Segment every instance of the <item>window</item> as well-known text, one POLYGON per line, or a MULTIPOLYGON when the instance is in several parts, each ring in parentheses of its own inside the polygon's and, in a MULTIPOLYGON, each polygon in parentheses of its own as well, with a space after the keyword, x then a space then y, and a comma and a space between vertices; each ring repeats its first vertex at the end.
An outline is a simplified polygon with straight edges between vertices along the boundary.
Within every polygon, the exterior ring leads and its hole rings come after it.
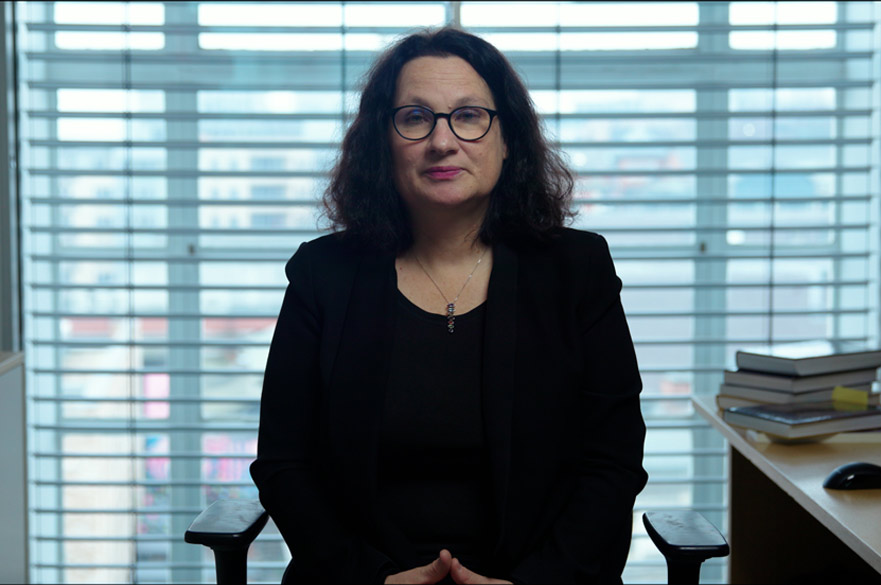
MULTIPOLYGON (((181 541, 191 519, 215 497, 255 497, 247 469, 254 453, 262 369, 285 284, 283 264, 300 243, 318 235, 317 202, 357 97, 358 81, 376 52, 401 33, 454 20, 502 48, 523 75, 550 134, 560 142, 578 176, 576 226, 606 235, 624 285, 623 297, 643 374, 649 484, 638 500, 626 582, 663 582, 666 568, 637 520, 643 509, 678 507, 697 508, 725 529, 725 451, 721 439, 692 413, 690 395, 715 392, 738 347, 818 337, 878 342, 878 125, 876 4, 871 2, 663 2, 642 4, 594 2, 248 2, 17 2, 25 340, 28 366, 32 537, 31 576, 34 582, 213 582, 211 553, 181 541)), ((250 580, 277 582, 288 557, 284 544, 271 524, 252 548, 250 580)), ((702 572, 705 582, 723 580, 724 562, 713 561, 702 572)))

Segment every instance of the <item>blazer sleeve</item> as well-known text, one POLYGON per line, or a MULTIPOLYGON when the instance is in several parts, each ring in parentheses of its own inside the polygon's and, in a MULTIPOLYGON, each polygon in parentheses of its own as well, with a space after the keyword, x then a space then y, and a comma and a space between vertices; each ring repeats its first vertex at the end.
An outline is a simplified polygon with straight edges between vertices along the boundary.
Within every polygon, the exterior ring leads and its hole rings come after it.
POLYGON ((581 443, 576 465, 574 490, 566 506, 557 518, 544 542, 517 565, 511 574, 512 581, 525 583, 619 583, 629 550, 632 531, 632 515, 635 498, 645 485, 648 476, 642 466, 645 426, 640 407, 639 396, 642 386, 633 344, 620 299, 621 281, 616 275, 607 244, 602 237, 594 234, 595 241, 587 260, 587 285, 577 314, 581 333, 584 375, 579 391, 581 403, 581 443))
POLYGON ((289 548, 298 574, 308 575, 314 581, 341 582, 382 582, 387 575, 398 571, 392 561, 358 536, 353 528, 347 524, 328 496, 321 477, 318 437, 318 429, 321 382, 319 362, 321 329, 321 313, 315 288, 309 244, 303 244, 287 264, 286 274, 289 281, 271 344, 265 372, 260 411, 257 457, 250 469, 252 477, 259 490, 260 501, 275 523, 289 548))

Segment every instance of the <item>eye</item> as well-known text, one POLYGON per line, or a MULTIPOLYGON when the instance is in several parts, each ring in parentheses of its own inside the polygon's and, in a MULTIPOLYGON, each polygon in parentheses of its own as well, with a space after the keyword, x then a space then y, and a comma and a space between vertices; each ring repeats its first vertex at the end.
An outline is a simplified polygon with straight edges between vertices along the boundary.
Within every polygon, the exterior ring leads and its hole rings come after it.
POLYGON ((419 125, 431 122, 432 116, 431 112, 423 108, 406 108, 399 111, 397 117, 399 122, 408 125, 419 125))
POLYGON ((485 111, 479 108, 462 108, 455 111, 455 119, 457 123, 472 124, 480 123, 487 115, 485 111))

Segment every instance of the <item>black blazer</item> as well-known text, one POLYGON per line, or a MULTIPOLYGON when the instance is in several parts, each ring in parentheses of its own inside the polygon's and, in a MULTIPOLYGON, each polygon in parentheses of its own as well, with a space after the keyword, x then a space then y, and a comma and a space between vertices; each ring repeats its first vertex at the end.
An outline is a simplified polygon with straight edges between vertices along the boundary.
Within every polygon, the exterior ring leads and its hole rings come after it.
MULTIPOLYGON (((547 243, 495 244, 486 310, 482 400, 486 441, 490 452, 492 487, 499 538, 489 564, 495 572, 488 577, 543 583, 618 581, 630 546, 633 501, 648 479, 642 465, 645 428, 639 405, 640 380, 633 345, 619 298, 620 287, 605 240, 594 233, 562 229, 547 243)), ((262 501, 292 552, 295 572, 305 578, 342 582, 382 581, 386 574, 413 567, 399 567, 387 552, 409 545, 375 510, 378 433, 392 341, 396 279, 393 254, 377 253, 335 234, 303 244, 285 267, 289 282, 270 349, 264 381, 257 458, 250 469, 262 501)))

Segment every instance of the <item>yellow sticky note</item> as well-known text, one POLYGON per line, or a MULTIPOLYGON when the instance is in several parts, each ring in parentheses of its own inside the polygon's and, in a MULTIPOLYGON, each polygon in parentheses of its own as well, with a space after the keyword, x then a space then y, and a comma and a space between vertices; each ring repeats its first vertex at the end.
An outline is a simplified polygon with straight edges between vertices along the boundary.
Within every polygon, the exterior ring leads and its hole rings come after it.
POLYGON ((833 389, 832 398, 833 402, 841 402, 860 406, 864 407, 868 405, 868 400, 869 394, 867 391, 841 386, 837 386, 833 389))

